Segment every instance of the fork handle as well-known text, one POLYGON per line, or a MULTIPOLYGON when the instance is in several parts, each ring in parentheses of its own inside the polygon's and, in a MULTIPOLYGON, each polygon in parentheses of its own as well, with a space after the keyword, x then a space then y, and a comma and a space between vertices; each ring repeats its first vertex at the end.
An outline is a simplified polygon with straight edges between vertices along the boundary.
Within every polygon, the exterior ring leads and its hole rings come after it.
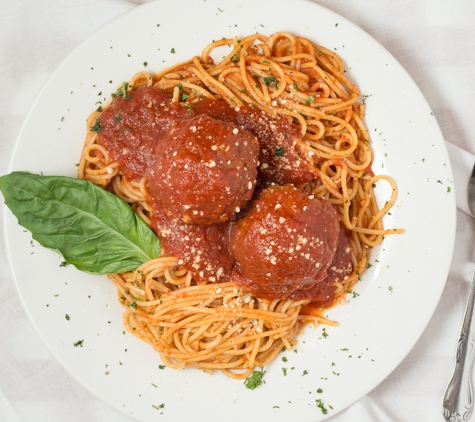
POLYGON ((456 360, 453 373, 445 391, 443 401, 443 413, 446 421, 453 422, 459 422, 468 420, 473 410, 473 392, 471 376, 473 362, 475 355, 475 333, 472 328, 475 324, 473 319, 475 296, 475 268, 474 268, 462 325, 460 330, 456 354, 456 360))

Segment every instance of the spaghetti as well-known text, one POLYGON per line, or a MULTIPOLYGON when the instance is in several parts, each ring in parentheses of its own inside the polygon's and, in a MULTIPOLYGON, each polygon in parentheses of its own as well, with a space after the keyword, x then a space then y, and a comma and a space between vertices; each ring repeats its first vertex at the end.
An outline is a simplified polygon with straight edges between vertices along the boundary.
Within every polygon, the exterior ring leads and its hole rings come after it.
MULTIPOLYGON (((318 176, 304 187, 315 196, 329 201, 337 209, 343 224, 350 234, 352 274, 334 283, 333 299, 344 301, 343 295, 355 284, 367 266, 370 249, 380 243, 386 234, 402 233, 402 229, 383 229, 382 218, 396 202, 397 188, 390 176, 372 174, 371 165, 373 159, 368 133, 363 122, 365 105, 357 102, 360 94, 354 85, 345 78, 342 61, 335 53, 304 38, 284 32, 279 32, 267 37, 257 34, 238 39, 222 39, 207 46, 200 56, 161 71, 157 76, 140 71, 114 95, 126 96, 149 85, 170 93, 174 102, 190 109, 205 98, 220 100, 234 107, 248 106, 272 116, 282 116, 301 133, 299 145, 318 176), (374 194, 375 184, 381 181, 388 183, 392 194, 380 210, 374 194), (215 50, 225 46, 231 47, 227 55, 216 64, 211 57, 215 50)), ((211 371, 220 370, 228 376, 242 379, 252 373, 254 367, 267 365, 284 347, 291 348, 304 322, 336 324, 320 316, 304 314, 310 300, 294 301, 287 299, 263 300, 232 283, 197 283, 179 258, 164 255, 142 265, 136 272, 108 275, 118 288, 119 300, 126 309, 123 320, 126 327, 132 334, 149 343, 159 352, 164 363, 173 368, 190 367, 211 371)), ((94 129, 100 120, 102 108, 90 115, 87 121, 88 130, 79 166, 79 177, 109 189, 128 203, 150 225, 153 212, 149 202, 147 176, 135 181, 125 176, 118 161, 111 159, 110 152, 99 143, 99 130, 94 129)))

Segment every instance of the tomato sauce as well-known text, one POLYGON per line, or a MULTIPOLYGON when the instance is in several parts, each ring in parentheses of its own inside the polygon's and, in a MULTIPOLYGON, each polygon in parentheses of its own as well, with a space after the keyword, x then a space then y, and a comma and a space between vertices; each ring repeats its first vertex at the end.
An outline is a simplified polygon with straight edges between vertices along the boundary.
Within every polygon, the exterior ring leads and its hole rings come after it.
POLYGON ((269 115, 250 106, 232 107, 225 102, 206 98, 194 105, 173 102, 170 94, 153 87, 146 87, 116 99, 100 116, 101 131, 98 142, 109 152, 110 160, 119 162, 122 174, 135 181, 147 175, 150 194, 152 228, 160 238, 167 254, 177 256, 198 282, 218 282, 230 280, 253 291, 258 297, 270 299, 285 298, 314 300, 316 306, 325 306, 333 300, 334 282, 348 276, 352 269, 350 246, 345 230, 341 229, 337 211, 328 201, 314 197, 295 186, 314 181, 318 176, 312 157, 305 149, 299 131, 285 117, 269 115))

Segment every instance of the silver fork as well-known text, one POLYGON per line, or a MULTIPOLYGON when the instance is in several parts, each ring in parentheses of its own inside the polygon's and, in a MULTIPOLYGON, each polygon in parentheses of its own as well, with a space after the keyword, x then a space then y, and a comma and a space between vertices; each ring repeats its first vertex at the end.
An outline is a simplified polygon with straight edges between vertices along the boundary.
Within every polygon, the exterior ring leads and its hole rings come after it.
MULTIPOLYGON (((443 401, 443 413, 447 422, 460 422, 468 420, 473 410, 473 392, 471 375, 475 354, 475 321, 474 317, 475 299, 475 267, 472 276, 469 294, 465 310, 463 322, 460 330, 456 353, 456 359, 453 373, 445 391, 443 401)), ((468 202, 472 215, 475 216, 475 165, 469 181, 468 194, 468 202)))

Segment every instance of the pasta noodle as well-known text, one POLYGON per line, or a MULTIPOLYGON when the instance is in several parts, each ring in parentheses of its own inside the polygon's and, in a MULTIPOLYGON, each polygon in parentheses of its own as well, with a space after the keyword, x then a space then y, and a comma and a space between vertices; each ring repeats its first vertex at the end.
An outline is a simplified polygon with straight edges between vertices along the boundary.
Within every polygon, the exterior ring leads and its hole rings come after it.
MULTIPOLYGON (((141 71, 121 87, 125 92, 152 85, 173 95, 173 100, 191 106, 206 97, 222 100, 235 107, 248 105, 274 116, 283 116, 300 130, 306 153, 313 158, 318 176, 311 186, 314 195, 329 201, 336 207, 344 225, 351 233, 352 262, 354 271, 345 281, 335 283, 334 298, 344 302, 344 295, 357 281, 368 265, 368 256, 371 248, 381 243, 386 234, 402 233, 402 229, 384 229, 382 219, 396 201, 397 188, 390 176, 373 174, 371 167, 373 159, 368 132, 363 123, 365 104, 358 102, 360 92, 344 75, 343 62, 335 53, 304 38, 284 32, 278 32, 268 37, 258 34, 241 38, 217 40, 205 47, 201 55, 162 71, 157 76, 141 71), (379 209, 373 189, 379 181, 387 183, 392 191, 383 208, 379 209), (211 57, 215 51, 224 46, 230 47, 226 56, 216 64, 211 57)), ((152 345, 159 353, 165 364, 173 368, 192 367, 209 371, 220 370, 228 376, 241 379, 250 375, 255 367, 262 367, 272 360, 284 347, 291 348, 304 322, 336 324, 314 313, 307 315, 302 311, 309 301, 275 300, 262 300, 230 282, 197 284, 178 258, 164 255, 142 265, 134 272, 108 275, 118 288, 119 301, 126 308, 123 319, 125 327, 134 335, 152 345)), ((119 163, 111 160, 106 149, 98 144, 98 132, 91 130, 103 110, 98 110, 90 115, 87 121, 88 130, 79 166, 79 177, 109 189, 128 203, 150 225, 151 208, 147 201, 147 179, 129 180, 121 173, 119 163)))
POLYGON ((333 323, 324 318, 299 315, 300 308, 303 302, 285 300, 263 301, 230 282, 224 283, 192 285, 191 274, 179 267, 178 260, 173 257, 160 257, 141 266, 136 272, 119 275, 109 275, 118 288, 120 301, 128 308, 124 314, 123 320, 126 328, 139 338, 151 344, 160 354, 164 362, 169 366, 177 369, 185 366, 207 370, 220 370, 232 378, 245 378, 251 374, 255 366, 264 366, 269 362, 285 347, 290 349, 300 329, 300 321, 310 320, 316 322, 333 323), (131 307, 131 303, 136 303, 136 310, 131 307))

